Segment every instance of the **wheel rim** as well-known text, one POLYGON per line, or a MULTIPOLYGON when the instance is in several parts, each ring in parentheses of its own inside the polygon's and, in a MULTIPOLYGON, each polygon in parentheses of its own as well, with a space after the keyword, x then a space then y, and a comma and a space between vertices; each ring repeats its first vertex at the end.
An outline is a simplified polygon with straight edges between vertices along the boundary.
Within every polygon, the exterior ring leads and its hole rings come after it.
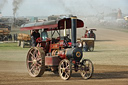
POLYGON ((64 80, 68 80, 71 76, 71 72, 72 73, 70 61, 66 59, 65 59, 61 61, 59 65, 59 73, 60 77, 64 80))
POLYGON ((94 70, 92 62, 89 60, 84 60, 82 61, 81 70, 81 75, 84 79, 88 79, 92 77, 93 71, 94 70))
POLYGON ((43 61, 42 58, 42 56, 40 50, 36 48, 31 48, 29 52, 28 51, 27 60, 27 66, 29 74, 34 77, 41 76, 42 72, 42 69, 44 71, 42 68, 42 66, 45 66, 42 64, 45 64, 41 61, 43 61))

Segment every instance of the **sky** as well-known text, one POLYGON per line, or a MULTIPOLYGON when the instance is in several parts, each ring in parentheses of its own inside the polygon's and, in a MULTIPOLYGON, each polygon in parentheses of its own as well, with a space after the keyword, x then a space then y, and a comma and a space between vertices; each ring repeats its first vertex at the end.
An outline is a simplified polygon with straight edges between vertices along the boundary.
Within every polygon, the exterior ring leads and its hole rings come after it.
POLYGON ((53 15, 68 14, 79 15, 83 16, 92 15, 97 15, 102 13, 107 14, 113 12, 117 12, 119 7, 122 11, 122 13, 127 14, 128 14, 128 0, 0 0, 0 11, 1 11, 3 16, 13 16, 14 11, 12 10, 17 6, 18 6, 18 8, 15 15, 18 16, 46 16, 53 15), (13 1, 22 1, 18 5, 13 6, 13 1))

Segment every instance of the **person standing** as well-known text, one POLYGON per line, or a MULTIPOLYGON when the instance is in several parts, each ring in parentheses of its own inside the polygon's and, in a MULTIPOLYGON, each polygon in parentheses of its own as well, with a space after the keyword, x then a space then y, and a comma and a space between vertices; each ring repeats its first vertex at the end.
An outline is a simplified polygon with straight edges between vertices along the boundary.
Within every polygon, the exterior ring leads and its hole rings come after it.
POLYGON ((89 38, 94 38, 94 41, 96 39, 95 32, 94 34, 93 30, 91 30, 89 36, 89 38))
POLYGON ((88 30, 86 30, 85 33, 84 38, 88 38, 89 36, 88 30))
POLYGON ((37 44, 36 39, 40 37, 40 35, 39 30, 31 30, 31 35, 32 43, 32 47, 33 47, 37 46, 38 42, 37 44))

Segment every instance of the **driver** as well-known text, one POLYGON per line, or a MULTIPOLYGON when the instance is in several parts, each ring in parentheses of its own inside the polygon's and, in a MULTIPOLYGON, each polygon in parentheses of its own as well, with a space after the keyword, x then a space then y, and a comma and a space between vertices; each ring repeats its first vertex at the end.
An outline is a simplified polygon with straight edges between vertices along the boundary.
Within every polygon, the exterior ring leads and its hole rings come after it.
POLYGON ((42 41, 46 41, 48 37, 47 29, 45 29, 43 30, 45 31, 41 32, 41 38, 44 40, 42 41))
POLYGON ((31 33, 32 43, 32 47, 33 47, 37 46, 38 42, 37 44, 36 39, 40 37, 40 35, 39 30, 32 30, 31 33))

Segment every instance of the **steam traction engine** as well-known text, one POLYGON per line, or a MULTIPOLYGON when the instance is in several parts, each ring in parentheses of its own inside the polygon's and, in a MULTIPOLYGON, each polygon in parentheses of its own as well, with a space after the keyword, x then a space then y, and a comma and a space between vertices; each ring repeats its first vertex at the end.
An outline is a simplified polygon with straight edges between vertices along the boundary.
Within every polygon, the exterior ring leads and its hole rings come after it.
POLYGON ((88 79, 92 77, 93 71, 93 66, 92 62, 88 59, 82 59, 83 55, 82 48, 77 45, 76 41, 76 37, 77 29, 75 28, 80 28, 84 26, 84 25, 83 21, 78 19, 75 17, 70 17, 72 18, 68 18, 62 19, 58 21, 53 20, 45 22, 39 23, 30 24, 22 25, 21 31, 22 30, 29 30, 40 29, 44 29, 47 31, 51 31, 51 39, 46 36, 48 34, 43 33, 43 34, 42 38, 37 40, 39 44, 39 46, 38 47, 34 47, 30 49, 27 55, 27 61, 26 59, 27 67, 28 71, 31 76, 35 77, 39 77, 43 75, 45 70, 46 71, 48 70, 55 73, 58 72, 61 78, 65 80, 68 80, 70 77, 72 73, 72 70, 74 70, 77 72, 79 69, 81 73, 81 75, 84 79, 88 79), (60 36, 61 32, 60 30, 70 29, 71 27, 71 39, 67 36, 60 36), (52 38, 52 37, 57 30, 59 37, 55 38, 52 38))

